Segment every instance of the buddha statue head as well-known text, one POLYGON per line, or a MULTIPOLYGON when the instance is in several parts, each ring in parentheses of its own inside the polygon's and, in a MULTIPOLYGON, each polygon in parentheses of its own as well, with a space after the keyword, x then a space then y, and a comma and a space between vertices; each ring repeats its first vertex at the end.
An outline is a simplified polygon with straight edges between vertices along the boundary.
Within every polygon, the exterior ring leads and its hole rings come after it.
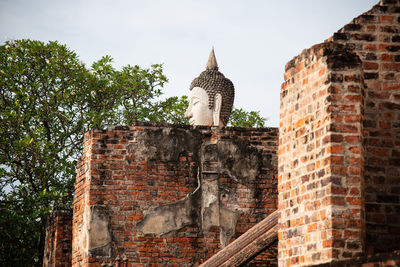
POLYGON ((229 119, 233 107, 234 95, 234 87, 231 81, 225 77, 222 73, 218 71, 218 67, 214 51, 212 48, 206 67, 206 70, 202 72, 199 76, 192 81, 190 88, 189 106, 185 113, 185 117, 189 118, 190 124, 194 126, 200 125, 209 126, 217 126, 221 127, 226 125, 229 119))

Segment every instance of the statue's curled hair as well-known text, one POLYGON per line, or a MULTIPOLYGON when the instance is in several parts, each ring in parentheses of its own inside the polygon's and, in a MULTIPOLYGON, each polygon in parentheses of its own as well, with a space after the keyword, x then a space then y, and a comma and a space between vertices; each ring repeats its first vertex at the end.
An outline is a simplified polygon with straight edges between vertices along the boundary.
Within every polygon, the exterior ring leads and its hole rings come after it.
POLYGON ((226 125, 229 119, 230 115, 232 111, 234 99, 234 87, 233 83, 220 72, 217 70, 206 70, 201 73, 198 77, 193 80, 190 86, 190 91, 195 87, 199 87, 204 89, 207 93, 209 98, 209 108, 213 109, 215 98, 215 96, 218 92, 222 97, 222 103, 220 115, 220 118, 224 125, 226 125))

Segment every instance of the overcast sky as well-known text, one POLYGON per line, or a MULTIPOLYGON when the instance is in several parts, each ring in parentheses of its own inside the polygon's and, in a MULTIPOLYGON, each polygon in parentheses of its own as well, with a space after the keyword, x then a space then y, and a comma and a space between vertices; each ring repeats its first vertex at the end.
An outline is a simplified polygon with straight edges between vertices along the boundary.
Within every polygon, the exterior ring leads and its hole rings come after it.
POLYGON ((285 64, 304 49, 322 42, 354 18, 370 9, 379 0, 182 0, 62 0, 0 0, 0 44, 9 39, 29 38, 44 41, 57 40, 74 50, 87 65, 105 55, 112 55, 117 68, 128 64, 146 67, 156 63, 163 63, 165 73, 170 82, 165 86, 165 96, 187 95, 190 82, 203 71, 212 45, 214 48, 220 71, 235 84, 235 107, 251 110, 259 110, 262 116, 268 117, 267 126, 279 126, 279 95, 282 82, 285 64))

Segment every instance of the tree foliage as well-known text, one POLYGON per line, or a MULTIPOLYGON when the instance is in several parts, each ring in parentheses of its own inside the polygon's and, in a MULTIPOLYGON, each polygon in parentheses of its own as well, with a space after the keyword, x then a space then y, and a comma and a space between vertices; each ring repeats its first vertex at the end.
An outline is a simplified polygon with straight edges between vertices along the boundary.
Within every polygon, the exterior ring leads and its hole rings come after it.
POLYGON ((36 250, 43 247, 44 237, 44 223, 52 202, 70 200, 75 164, 75 156, 79 151, 82 132, 87 124, 87 93, 90 89, 89 74, 76 55, 64 46, 51 42, 46 45, 35 41, 22 40, 8 43, 0 47, 0 119, 0 136, 1 214, 2 222, 0 230, 3 237, 1 241, 1 261, 18 265, 40 263, 40 253, 36 250))
MULTIPOLYGON (((131 125, 137 121, 145 121, 175 123, 187 123, 184 114, 188 104, 187 97, 171 97, 161 101, 162 89, 167 80, 162 71, 162 65, 157 64, 145 69, 138 66, 125 66, 119 71, 112 66, 112 58, 107 55, 87 68, 79 59, 76 53, 56 42, 45 43, 31 40, 6 41, 0 48, 0 211, 0 265, 4 266, 41 265, 45 234, 45 223, 51 208, 62 203, 67 206, 71 204, 77 159, 82 149, 83 133, 92 128, 102 128, 107 125, 131 125)), ((264 121, 257 113, 240 110, 233 111, 231 124, 235 126, 263 126, 264 121)))
POLYGON ((101 128, 108 124, 132 123, 138 120, 150 120, 154 115, 150 113, 153 107, 162 104, 152 100, 161 94, 161 88, 167 80, 163 74, 161 65, 154 65, 147 69, 143 69, 138 66, 127 66, 117 72, 111 65, 111 57, 105 57, 93 64, 91 69, 87 69, 74 52, 56 42, 43 43, 38 41, 19 40, 6 42, 0 49, 0 137, 0 201, 0 234, 1 238, 0 251, 0 265, 40 265, 44 241, 44 227, 50 208, 58 203, 71 204, 77 158, 82 148, 83 133, 93 127, 101 128))
POLYGON ((265 126, 265 122, 267 119, 262 117, 259 113, 259 111, 246 111, 241 108, 234 108, 232 111, 229 121, 229 124, 233 126, 244 127, 263 127, 265 126))

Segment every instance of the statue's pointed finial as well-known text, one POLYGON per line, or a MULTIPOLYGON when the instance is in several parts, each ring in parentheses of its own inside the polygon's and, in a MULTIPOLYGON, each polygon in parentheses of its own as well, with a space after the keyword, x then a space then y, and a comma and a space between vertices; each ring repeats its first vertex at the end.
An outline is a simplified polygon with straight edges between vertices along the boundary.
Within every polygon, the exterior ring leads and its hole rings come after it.
POLYGON ((209 56, 206 66, 206 70, 218 70, 218 66, 215 55, 214 50, 214 48, 212 48, 212 49, 209 56))

